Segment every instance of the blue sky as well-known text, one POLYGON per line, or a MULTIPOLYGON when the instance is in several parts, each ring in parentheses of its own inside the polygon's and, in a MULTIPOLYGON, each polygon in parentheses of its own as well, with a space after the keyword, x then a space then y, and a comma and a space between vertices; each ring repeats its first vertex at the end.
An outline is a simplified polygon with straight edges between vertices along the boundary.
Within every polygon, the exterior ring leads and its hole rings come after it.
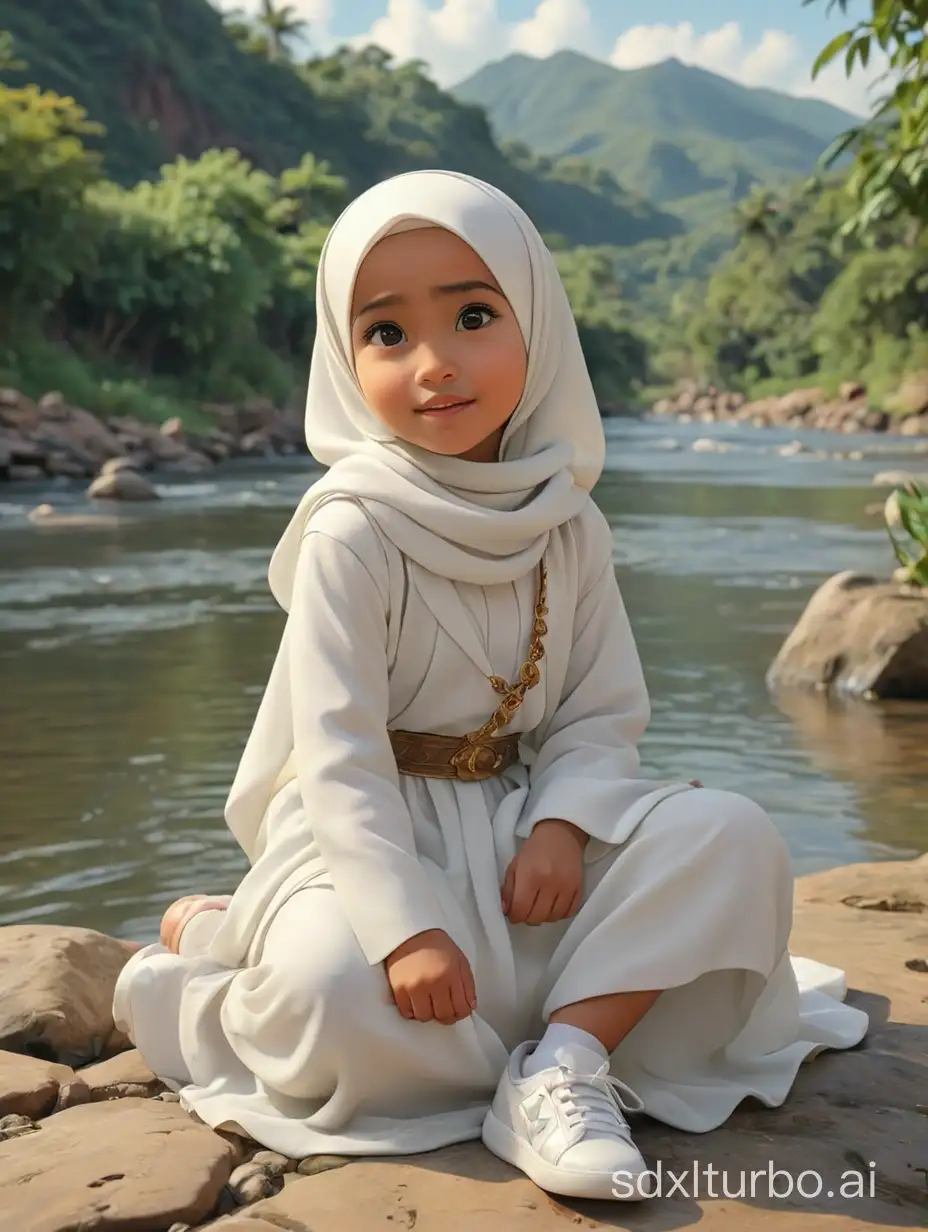
MULTIPOLYGON (((809 70, 820 48, 849 21, 839 12, 827 15, 827 0, 804 6, 801 0, 780 0, 774 5, 751 0, 637 0, 289 0, 293 8, 310 23, 313 46, 322 53, 341 43, 378 43, 400 59, 423 58, 440 84, 451 86, 487 62, 517 50, 541 58, 567 46, 623 68, 634 68, 673 56, 752 86, 764 86, 792 94, 817 96, 859 113, 867 110, 868 90, 877 70, 846 80, 841 65, 831 67, 813 84, 809 70)), ((250 0, 212 0, 219 7, 248 7, 250 0)), ((851 17, 870 9, 864 0, 851 0, 851 17)))

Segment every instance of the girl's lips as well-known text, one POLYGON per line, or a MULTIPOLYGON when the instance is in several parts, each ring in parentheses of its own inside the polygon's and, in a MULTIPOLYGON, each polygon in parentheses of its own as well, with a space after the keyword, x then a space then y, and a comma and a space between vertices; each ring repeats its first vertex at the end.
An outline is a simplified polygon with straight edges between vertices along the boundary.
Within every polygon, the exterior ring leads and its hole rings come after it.
POLYGON ((427 405, 421 408, 417 412, 418 414, 431 417, 445 416, 464 409, 474 404, 475 399, 469 399, 442 404, 438 404, 431 406, 427 405))

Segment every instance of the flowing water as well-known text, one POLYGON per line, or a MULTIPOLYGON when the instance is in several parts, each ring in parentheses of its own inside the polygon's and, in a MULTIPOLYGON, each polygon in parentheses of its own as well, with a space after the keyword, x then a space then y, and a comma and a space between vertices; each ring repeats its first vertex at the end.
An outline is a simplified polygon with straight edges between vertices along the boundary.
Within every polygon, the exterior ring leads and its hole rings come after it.
MULTIPOLYGON (((311 474, 306 462, 219 471, 163 486, 164 501, 101 516, 91 526, 38 527, 25 514, 40 501, 87 514, 86 502, 78 486, 0 488, 0 924, 30 921, 77 923, 140 939, 149 938, 168 899, 196 889, 231 890, 245 865, 222 821, 223 801, 268 674, 283 622, 265 586, 268 555, 311 474)), ((765 671, 814 588, 831 573, 850 567, 887 573, 893 563, 880 519, 865 510, 884 495, 870 484, 875 471, 905 466, 913 446, 903 441, 805 435, 811 450, 866 450, 865 459, 778 456, 787 435, 748 429, 610 421, 608 470, 595 495, 614 528, 615 560, 652 693, 654 720, 642 746, 646 774, 690 778, 750 794, 769 810, 785 834, 800 872, 858 860, 906 857, 928 849, 928 705, 830 705, 817 696, 771 700, 764 685, 765 671), (733 453, 701 453, 687 448, 696 435, 734 442, 733 453)))

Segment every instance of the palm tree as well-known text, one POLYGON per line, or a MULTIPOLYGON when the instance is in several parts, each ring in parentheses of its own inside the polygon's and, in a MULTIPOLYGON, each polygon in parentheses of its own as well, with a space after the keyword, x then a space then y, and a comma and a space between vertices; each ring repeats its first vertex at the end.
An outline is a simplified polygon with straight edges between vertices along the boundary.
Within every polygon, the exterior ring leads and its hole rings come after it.
POLYGON ((267 41, 269 58, 275 61, 291 58, 288 43, 295 38, 300 38, 308 33, 308 23, 298 17, 297 12, 292 4, 277 5, 274 0, 261 0, 259 11, 255 23, 257 28, 267 41))

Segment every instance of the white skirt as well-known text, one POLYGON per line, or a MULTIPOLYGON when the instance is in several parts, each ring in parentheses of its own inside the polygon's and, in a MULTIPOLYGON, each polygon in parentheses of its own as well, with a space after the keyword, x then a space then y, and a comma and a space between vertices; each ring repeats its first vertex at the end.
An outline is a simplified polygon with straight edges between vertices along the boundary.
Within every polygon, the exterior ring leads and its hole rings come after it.
POLYGON ((211 958, 203 932, 221 913, 199 916, 201 943, 193 947, 185 934, 182 956, 152 944, 133 956, 118 980, 113 1014, 155 1073, 181 1094, 182 1103, 211 1126, 239 1128, 264 1146, 296 1159, 318 1154, 408 1154, 476 1138, 510 1051, 524 1039, 538 1039, 552 1011, 580 1000, 620 991, 666 990, 611 1056, 612 1072, 641 1096, 647 1115, 684 1130, 701 1133, 721 1125, 746 1096, 776 1107, 786 1099, 801 1063, 822 1048, 851 1048, 867 1033, 867 1015, 844 1004, 844 973, 789 954, 793 881, 786 845, 764 811, 741 796, 704 788, 671 796, 655 806, 626 841, 587 865, 584 904, 570 921, 541 926, 509 925, 505 963, 497 939, 469 937, 479 1010, 453 1027, 405 1020, 393 1004, 382 964, 369 966, 340 908, 337 894, 323 870, 276 909, 246 967, 230 969, 211 958))

